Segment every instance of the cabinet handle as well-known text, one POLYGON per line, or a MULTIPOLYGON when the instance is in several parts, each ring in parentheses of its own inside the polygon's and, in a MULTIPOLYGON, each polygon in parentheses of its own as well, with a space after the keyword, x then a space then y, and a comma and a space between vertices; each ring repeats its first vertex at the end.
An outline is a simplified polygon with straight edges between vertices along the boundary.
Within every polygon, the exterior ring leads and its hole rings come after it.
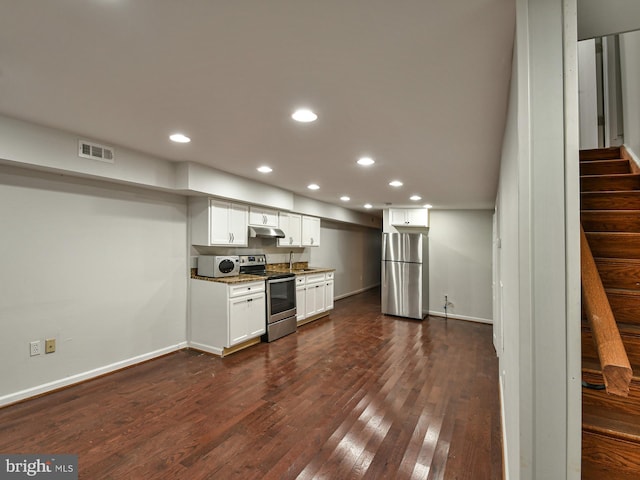
POLYGON ((254 300, 252 299, 248 299, 247 302, 251 302, 254 300))

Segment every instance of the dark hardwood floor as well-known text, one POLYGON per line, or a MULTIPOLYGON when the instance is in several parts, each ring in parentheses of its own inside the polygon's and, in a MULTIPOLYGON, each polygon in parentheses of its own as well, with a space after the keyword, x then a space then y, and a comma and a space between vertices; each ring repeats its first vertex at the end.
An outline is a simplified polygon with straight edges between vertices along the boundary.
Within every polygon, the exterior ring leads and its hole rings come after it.
POLYGON ((193 351, 178 352, 59 392, 0 409, 0 453, 78 453, 80 479, 360 479, 501 479, 502 469, 497 359, 492 347, 492 326, 432 317, 422 322, 380 315, 379 291, 375 290, 339 301, 331 315, 271 344, 263 343, 222 359, 193 351))

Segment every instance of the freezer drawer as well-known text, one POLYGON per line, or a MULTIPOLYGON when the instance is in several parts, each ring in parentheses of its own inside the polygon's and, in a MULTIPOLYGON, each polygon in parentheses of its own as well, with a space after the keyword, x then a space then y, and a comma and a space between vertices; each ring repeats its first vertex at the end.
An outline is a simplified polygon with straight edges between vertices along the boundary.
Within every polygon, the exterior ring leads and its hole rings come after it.
POLYGON ((382 261, 382 313, 386 314, 418 319, 423 319, 423 286, 422 265, 413 263, 393 262, 382 261))

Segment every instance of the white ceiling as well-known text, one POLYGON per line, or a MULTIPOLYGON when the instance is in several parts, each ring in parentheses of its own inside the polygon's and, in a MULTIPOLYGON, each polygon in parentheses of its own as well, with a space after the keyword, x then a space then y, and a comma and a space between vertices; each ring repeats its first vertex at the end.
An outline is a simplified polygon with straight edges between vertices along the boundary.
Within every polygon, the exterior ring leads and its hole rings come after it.
POLYGON ((313 198, 359 210, 366 201, 381 209, 387 201, 397 205, 415 205, 408 196, 417 193, 437 208, 493 208, 511 69, 514 26, 514 0, 105 0, 0 0, 0 113, 68 131, 115 146, 124 146, 176 161, 193 161, 277 186, 313 198), (293 109, 302 106, 311 107, 320 117, 313 124, 299 124, 289 119, 293 109), (192 137, 190 145, 171 144, 167 135, 179 131, 192 137), (365 170, 354 163, 363 154, 373 157, 377 164, 365 170), (255 169, 265 163, 275 170, 266 176, 255 169), (393 178, 405 182, 400 189, 387 186, 393 178), (346 193, 353 199, 346 206, 338 198, 346 193), (321 189, 313 193, 305 187, 314 181, 321 189))

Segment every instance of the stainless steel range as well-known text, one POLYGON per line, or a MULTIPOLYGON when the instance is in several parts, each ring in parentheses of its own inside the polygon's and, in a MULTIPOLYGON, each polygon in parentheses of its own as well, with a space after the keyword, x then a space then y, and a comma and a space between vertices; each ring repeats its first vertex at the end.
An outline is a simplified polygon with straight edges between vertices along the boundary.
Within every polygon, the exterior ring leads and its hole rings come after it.
POLYGON ((268 271, 266 267, 266 255, 240 255, 240 273, 264 276, 266 281, 266 333, 262 339, 269 342, 295 332, 297 328, 296 313, 296 303, 295 274, 286 272, 268 271))

